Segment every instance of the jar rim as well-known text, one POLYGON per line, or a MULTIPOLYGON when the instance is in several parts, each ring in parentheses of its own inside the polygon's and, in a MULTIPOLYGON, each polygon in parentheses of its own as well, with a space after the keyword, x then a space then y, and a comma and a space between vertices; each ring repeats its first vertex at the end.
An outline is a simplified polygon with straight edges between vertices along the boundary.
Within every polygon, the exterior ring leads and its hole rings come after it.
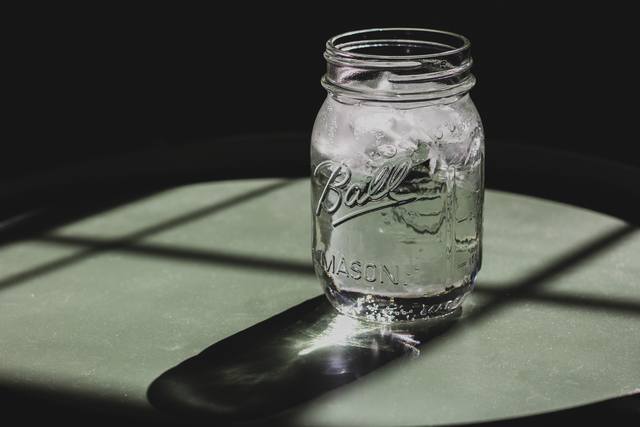
POLYGON ((327 72, 322 80, 322 85, 333 95, 366 100, 401 102, 449 97, 467 92, 475 85, 475 79, 470 71, 473 61, 470 55, 470 42, 467 38, 454 33, 437 30, 414 28, 377 28, 347 32, 333 37, 327 41, 324 56, 327 62, 327 72))
POLYGON ((471 43, 466 37, 451 32, 431 29, 413 28, 393 27, 391 28, 374 28, 343 33, 330 38, 326 43, 327 52, 344 58, 390 62, 401 61, 421 60, 457 54, 470 48, 471 43), (397 46, 401 43, 414 43, 432 46, 437 46, 445 49, 434 53, 402 55, 385 55, 355 52, 356 49, 385 46, 397 46), (457 41, 461 45, 457 47, 425 38, 426 35, 445 37, 452 41, 457 41), (380 35, 384 37, 396 33, 395 37, 389 39, 367 38, 371 35, 375 36, 380 35), (340 39, 346 39, 354 36, 356 40, 339 43, 340 39), (407 38, 397 38, 402 33, 406 34, 407 38))

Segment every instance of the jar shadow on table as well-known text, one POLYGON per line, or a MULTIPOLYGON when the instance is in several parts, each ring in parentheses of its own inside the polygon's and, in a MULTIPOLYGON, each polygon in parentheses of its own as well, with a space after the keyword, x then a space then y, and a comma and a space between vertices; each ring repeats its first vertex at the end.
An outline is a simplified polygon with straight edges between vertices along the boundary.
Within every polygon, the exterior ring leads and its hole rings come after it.
POLYGON ((444 318, 411 324, 385 325, 362 322, 338 313, 323 296, 319 296, 212 345, 196 356, 165 372, 152 383, 147 392, 148 401, 160 411, 178 419, 196 421, 237 422, 255 420, 277 414, 358 379, 399 357, 416 358, 425 350, 428 341, 446 332, 461 317, 462 307, 444 318))

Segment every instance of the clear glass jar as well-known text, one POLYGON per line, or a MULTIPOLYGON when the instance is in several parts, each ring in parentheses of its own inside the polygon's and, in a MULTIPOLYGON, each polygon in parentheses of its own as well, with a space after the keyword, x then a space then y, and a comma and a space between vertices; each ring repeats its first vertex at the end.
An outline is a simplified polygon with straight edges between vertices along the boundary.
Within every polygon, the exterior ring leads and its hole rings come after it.
POLYGON ((480 117, 468 93, 476 82, 471 72, 470 42, 465 38, 452 33, 432 30, 392 28, 357 31, 335 36, 326 43, 327 72, 321 82, 329 94, 318 114, 312 133, 311 163, 313 227, 313 258, 316 273, 329 300, 344 314, 373 322, 390 323, 435 318, 453 312, 472 290, 482 259, 482 214, 484 194, 484 136, 480 117))

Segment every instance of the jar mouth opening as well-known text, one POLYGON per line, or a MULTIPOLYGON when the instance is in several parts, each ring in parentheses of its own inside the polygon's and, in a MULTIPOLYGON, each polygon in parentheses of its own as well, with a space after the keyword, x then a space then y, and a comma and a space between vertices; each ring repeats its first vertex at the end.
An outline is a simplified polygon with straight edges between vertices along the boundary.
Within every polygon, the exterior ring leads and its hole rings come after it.
POLYGON ((380 61, 409 61, 414 60, 418 61, 431 58, 440 58, 444 56, 455 55, 470 48, 470 43, 468 39, 460 35, 449 32, 429 29, 407 28, 385 28, 383 29, 369 29, 349 32, 338 35, 328 40, 326 44, 327 53, 344 58, 380 61))
POLYGON ((381 28, 355 31, 341 34, 328 40, 324 56, 327 62, 327 71, 322 81, 323 86, 331 93, 356 99, 365 99, 390 101, 426 100, 453 96, 467 92, 475 85, 475 77, 469 72, 473 63, 470 53, 470 41, 464 37, 453 33, 438 30, 407 28, 381 28))

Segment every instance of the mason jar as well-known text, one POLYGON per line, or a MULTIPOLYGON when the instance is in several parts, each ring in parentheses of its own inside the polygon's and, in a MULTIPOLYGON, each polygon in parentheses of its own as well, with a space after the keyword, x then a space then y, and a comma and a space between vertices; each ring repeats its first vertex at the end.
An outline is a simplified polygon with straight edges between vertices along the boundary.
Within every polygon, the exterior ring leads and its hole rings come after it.
POLYGON ((349 32, 332 38, 326 44, 327 71, 321 81, 328 95, 317 116, 312 134, 311 163, 313 232, 312 252, 315 270, 327 297, 340 312, 356 318, 381 323, 408 322, 444 316, 456 310, 471 291, 482 262, 482 238, 484 183, 484 135, 480 117, 469 94, 476 81, 471 72, 470 42, 464 37, 448 32, 423 29, 390 28, 349 32))

